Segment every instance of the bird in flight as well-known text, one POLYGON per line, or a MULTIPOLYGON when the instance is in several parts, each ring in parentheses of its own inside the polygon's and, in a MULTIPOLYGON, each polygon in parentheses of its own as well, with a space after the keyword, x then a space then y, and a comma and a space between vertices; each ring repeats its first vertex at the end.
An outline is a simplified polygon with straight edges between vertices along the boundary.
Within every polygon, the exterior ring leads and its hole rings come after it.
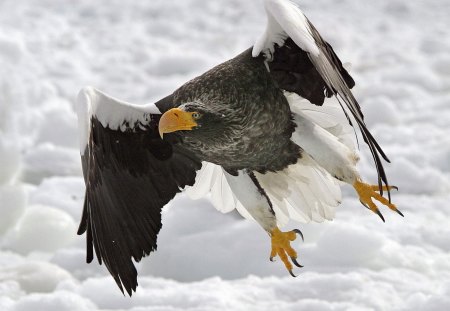
POLYGON ((389 186, 382 162, 389 160, 366 126, 360 106, 351 91, 355 83, 332 48, 297 6, 289 0, 264 0, 268 24, 262 35, 251 48, 186 83, 166 97, 153 104, 135 105, 118 100, 90 87, 81 90, 77 103, 82 164, 86 188, 84 207, 78 234, 86 234, 88 263, 92 261, 95 253, 100 264, 104 263, 120 289, 131 296, 137 285, 137 272, 132 259, 137 262, 157 249, 157 236, 161 228, 161 209, 184 189, 193 197, 200 197, 210 193, 213 204, 222 212, 237 209, 244 217, 253 219, 269 234, 271 245, 270 259, 279 257, 290 274, 294 276, 293 266, 300 266, 296 252, 290 243, 303 234, 298 229, 284 232, 280 228, 291 219, 306 222, 333 219, 335 208, 341 201, 340 183, 353 185, 362 204, 384 220, 376 204, 382 204, 403 216, 390 199, 390 190, 396 187, 389 186), (378 181, 374 186, 363 181, 356 167, 358 159, 353 133, 361 136, 371 152, 378 175, 378 181))

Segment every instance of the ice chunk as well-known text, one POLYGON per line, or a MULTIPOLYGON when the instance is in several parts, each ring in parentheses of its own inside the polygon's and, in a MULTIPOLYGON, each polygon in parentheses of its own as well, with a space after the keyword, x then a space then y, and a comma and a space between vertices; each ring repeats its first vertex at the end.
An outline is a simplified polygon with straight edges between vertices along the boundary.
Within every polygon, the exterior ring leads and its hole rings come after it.
POLYGON ((2 136, 0 130, 0 185, 9 183, 13 181, 16 177, 20 171, 21 161, 21 157, 20 152, 16 146, 10 142, 9 142, 2 136))
POLYGON ((72 278, 70 273, 55 265, 46 262, 36 261, 27 261, 29 262, 24 262, 4 268, 0 268, 0 282, 13 281, 18 283, 21 289, 28 293, 35 292, 52 292, 61 281, 72 278))
POLYGON ((9 233, 5 243, 7 247, 21 254, 26 254, 35 251, 53 252, 62 247, 67 246, 75 240, 77 227, 71 216, 65 212, 51 207, 40 205, 35 205, 27 208, 23 216, 18 222, 15 228, 9 233))
POLYGON ((14 310, 17 311, 25 311, 36 310, 36 306, 39 306, 38 310, 53 311, 89 311, 97 309, 95 305, 89 300, 72 293, 65 291, 59 291, 54 293, 48 294, 33 294, 25 297, 16 303, 14 310))
POLYGON ((19 218, 23 213, 26 205, 27 197, 25 190, 22 186, 4 186, 0 188, 0 234, 4 233, 17 222, 19 218))

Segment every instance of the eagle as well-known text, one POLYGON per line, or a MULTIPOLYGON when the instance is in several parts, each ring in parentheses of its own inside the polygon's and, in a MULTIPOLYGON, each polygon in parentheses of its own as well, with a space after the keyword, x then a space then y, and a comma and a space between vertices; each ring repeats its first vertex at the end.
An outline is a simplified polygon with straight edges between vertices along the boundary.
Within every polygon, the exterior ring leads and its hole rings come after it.
POLYGON ((264 0, 268 21, 265 31, 251 48, 186 83, 164 98, 152 104, 137 105, 118 100, 92 87, 86 87, 79 92, 77 103, 82 168, 86 187, 84 206, 78 233, 86 235, 88 264, 97 256, 99 264, 103 262, 122 292, 131 296, 137 287, 137 270, 133 264, 157 249, 157 236, 162 226, 161 209, 183 190, 196 199, 210 193, 212 202, 221 211, 238 210, 244 217, 254 219, 268 235, 271 243, 270 260, 278 256, 292 277, 294 265, 300 267, 296 251, 290 244, 299 236, 304 239, 299 229, 283 232, 280 228, 290 220, 318 222, 333 218, 336 206, 340 204, 340 184, 349 184, 353 186, 362 204, 384 220, 377 204, 384 205, 403 216, 391 201, 390 191, 397 188, 389 185, 383 165, 388 158, 366 126, 361 108, 351 91, 355 83, 329 43, 325 41, 314 26, 295 3, 288 0, 264 0), (357 138, 362 137, 372 154, 378 178, 374 185, 364 182, 357 169, 357 138))

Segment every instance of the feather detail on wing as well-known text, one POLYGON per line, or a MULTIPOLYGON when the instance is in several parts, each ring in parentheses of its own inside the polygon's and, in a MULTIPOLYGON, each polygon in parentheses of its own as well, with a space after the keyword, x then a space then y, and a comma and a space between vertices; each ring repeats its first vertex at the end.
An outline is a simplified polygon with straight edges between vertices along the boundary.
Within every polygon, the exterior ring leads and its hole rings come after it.
POLYGON ((253 57, 257 56, 262 52, 274 52, 274 44, 282 46, 287 38, 291 37, 296 44, 302 49, 307 52, 317 56, 320 52, 311 33, 308 29, 308 21, 304 14, 292 3, 290 1, 276 0, 265 0, 265 8, 268 13, 268 21, 266 29, 262 36, 255 43, 252 53, 253 57))
POLYGON ((316 163, 312 158, 305 154, 296 164, 290 166, 281 172, 261 174, 255 173, 261 185, 266 191, 272 202, 277 219, 280 226, 284 225, 291 219, 301 222, 309 222, 311 221, 320 222, 333 219, 335 212, 335 207, 339 205, 341 200, 341 194, 340 187, 336 179, 335 179, 316 163))
MULTIPOLYGON (((341 197, 340 187, 337 181, 311 158, 307 154, 296 164, 290 166, 283 171, 263 174, 255 173, 255 175, 272 202, 278 224, 282 226, 288 223, 289 219, 303 222, 331 220, 334 216, 334 209, 340 203, 341 197)), ((236 199, 221 167, 211 163, 203 162, 203 166, 198 172, 195 184, 185 189, 186 193, 191 199, 209 198, 214 207, 222 213, 227 213, 235 209, 246 219, 254 219, 245 207, 236 199)))
POLYGON ((348 122, 336 98, 327 99, 322 106, 311 105, 307 100, 299 96, 295 93, 287 92, 283 92, 290 105, 291 111, 295 114, 299 114, 325 130, 334 136, 351 151, 355 152, 356 157, 356 146, 353 129, 348 122))
POLYGON ((253 56, 258 56, 261 52, 265 54, 271 71, 275 70, 273 76, 284 90, 295 92, 315 104, 322 105, 324 94, 328 97, 334 95, 338 101, 349 123, 358 127, 372 154, 378 174, 378 183, 382 194, 382 184, 389 184, 382 163, 382 158, 389 163, 389 160, 366 126, 360 107, 350 90, 354 83, 330 45, 325 42, 317 30, 294 3, 288 0, 265 0, 265 6, 268 18, 268 25, 263 35, 255 44, 253 50, 253 56), (281 47, 289 41, 295 43, 297 48, 290 46, 285 51, 281 47), (308 63, 313 65, 313 70, 309 67, 308 63), (274 67, 270 66, 271 62, 275 63, 274 67), (285 58, 281 60, 276 58, 285 58))
MULTIPOLYGON (((340 182, 336 179, 323 167, 307 154, 309 150, 305 149, 302 157, 297 164, 290 166, 281 172, 262 174, 256 174, 261 184, 271 199, 279 224, 284 226, 290 218, 302 222, 332 220, 335 214, 335 209, 341 202, 340 182)), ((317 127, 321 131, 327 134, 325 144, 334 141, 339 144, 345 157, 351 158, 348 162, 353 168, 358 159, 355 149, 355 145, 352 128, 343 114, 340 106, 336 99, 329 99, 321 106, 312 105, 306 100, 294 93, 286 92, 284 94, 290 105, 292 111, 297 119, 302 118, 317 127)), ((310 133, 304 134, 320 140, 310 133)), ((299 135, 296 130, 292 137, 299 135)))
POLYGON ((82 154, 87 146, 91 128, 91 118, 94 117, 100 122, 103 127, 107 127, 113 130, 119 129, 123 132, 130 128, 148 123, 150 114, 161 114, 157 106, 153 104, 141 105, 137 105, 121 101, 107 95, 92 87, 86 87, 80 91, 78 98, 77 112, 80 137, 80 151, 82 154))
POLYGON ((198 199, 209 196, 211 202, 217 210, 223 213, 229 212, 235 208, 236 204, 236 200, 230 187, 225 177, 222 167, 208 162, 202 162, 202 168, 198 171, 194 185, 186 188, 185 193, 192 199, 198 199))
POLYGON ((87 263, 94 259, 94 250, 100 264, 104 263, 121 290, 126 292, 131 296, 137 285, 137 272, 132 259, 137 262, 157 248, 157 236, 161 226, 161 210, 183 187, 194 183, 196 170, 202 165, 191 153, 177 145, 161 139, 158 132, 159 110, 152 105, 138 106, 119 101, 92 88, 86 88, 80 92, 77 105, 81 137, 81 156, 86 188, 84 207, 78 234, 86 233, 87 255, 87 263))
POLYGON ((199 199, 204 197, 209 198, 214 207, 219 211, 223 213, 227 213, 235 209, 246 219, 253 219, 253 218, 241 203, 236 198, 225 176, 225 172, 221 166, 208 162, 202 162, 202 168, 197 173, 194 185, 186 187, 185 192, 191 199, 199 199))

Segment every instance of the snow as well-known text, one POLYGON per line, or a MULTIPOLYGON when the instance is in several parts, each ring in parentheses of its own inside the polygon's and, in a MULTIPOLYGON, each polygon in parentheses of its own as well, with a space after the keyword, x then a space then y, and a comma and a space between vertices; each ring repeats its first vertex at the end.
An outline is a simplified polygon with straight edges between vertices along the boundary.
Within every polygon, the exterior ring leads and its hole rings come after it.
MULTIPOLYGON (((450 306, 450 139, 448 127, 450 120, 450 23, 448 19, 450 4, 445 0, 414 1, 382 0, 371 2, 348 0, 333 4, 324 0, 303 0, 298 3, 308 17, 331 43, 343 61, 352 63, 352 73, 357 83, 355 94, 363 107, 369 127, 393 162, 386 166, 389 181, 401 190, 393 193, 393 200, 404 214, 404 219, 382 207, 386 223, 361 206, 350 187, 344 187, 344 200, 332 222, 302 225, 290 222, 289 228, 299 227, 305 235, 305 242, 295 242, 303 268, 295 280, 288 275, 280 263, 269 263, 269 238, 255 223, 243 220, 234 212, 225 215, 216 211, 207 199, 194 201, 182 194, 163 210, 163 228, 159 237, 158 251, 138 264, 140 274, 138 291, 131 299, 122 296, 103 265, 85 263, 85 239, 76 235, 83 199, 84 188, 77 140, 76 95, 81 88, 91 85, 127 102, 144 104, 158 100, 189 79, 250 47, 264 30, 266 20, 262 0, 110 1, 5 1, 0 3, 0 310, 185 310, 448 310, 450 306)), ((362 147, 360 170, 365 179, 375 181, 375 170, 368 150, 362 147)))

